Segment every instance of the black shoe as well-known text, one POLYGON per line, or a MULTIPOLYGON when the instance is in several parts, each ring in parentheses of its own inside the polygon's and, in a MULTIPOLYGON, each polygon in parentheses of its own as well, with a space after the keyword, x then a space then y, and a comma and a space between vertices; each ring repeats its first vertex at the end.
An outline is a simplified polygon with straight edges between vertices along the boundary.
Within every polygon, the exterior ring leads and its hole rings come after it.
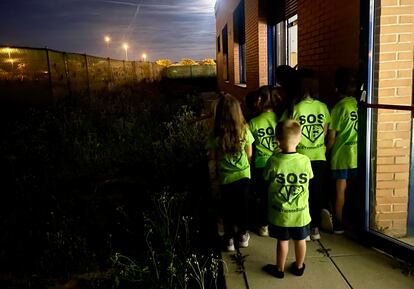
POLYGON ((291 273, 297 276, 302 276, 304 272, 305 268, 305 264, 304 262, 302 268, 298 268, 296 264, 296 262, 293 262, 291 266, 290 271, 291 273))
POLYGON ((343 224, 339 221, 335 219, 333 221, 333 233, 336 234, 342 234, 344 233, 344 229, 343 224))
POLYGON ((268 264, 263 267, 263 271, 264 271, 273 276, 280 279, 284 278, 284 272, 278 270, 276 265, 270 264, 268 264))

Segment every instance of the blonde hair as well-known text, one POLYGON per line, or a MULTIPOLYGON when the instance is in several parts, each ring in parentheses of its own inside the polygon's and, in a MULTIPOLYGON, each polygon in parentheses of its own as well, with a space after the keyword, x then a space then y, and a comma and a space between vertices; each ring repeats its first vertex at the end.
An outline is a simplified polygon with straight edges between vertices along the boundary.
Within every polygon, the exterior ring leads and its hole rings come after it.
POLYGON ((296 120, 292 119, 288 119, 286 120, 278 123, 276 129, 276 138, 279 142, 283 142, 290 145, 299 143, 301 136, 301 129, 300 125, 296 120))
POLYGON ((222 93, 215 107, 214 124, 213 132, 214 136, 218 138, 218 143, 220 150, 226 153, 236 153, 242 151, 242 142, 246 139, 247 125, 245 120, 238 99, 227 93, 222 93))

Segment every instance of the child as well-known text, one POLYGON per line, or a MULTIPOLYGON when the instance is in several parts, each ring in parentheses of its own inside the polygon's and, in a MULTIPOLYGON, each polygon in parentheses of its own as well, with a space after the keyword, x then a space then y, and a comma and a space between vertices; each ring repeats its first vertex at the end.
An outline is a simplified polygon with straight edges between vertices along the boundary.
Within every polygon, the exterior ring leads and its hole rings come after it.
POLYGON ((247 247, 249 242, 250 236, 247 230, 248 223, 247 214, 247 199, 250 183, 250 161, 252 154, 252 144, 254 139, 243 116, 239 101, 229 94, 222 94, 217 103, 215 109, 213 130, 207 144, 209 158, 214 161, 220 185, 220 189, 223 206, 223 221, 227 250, 230 251, 235 251, 234 238, 237 237, 239 247, 247 247), (234 230, 237 225, 237 231, 234 230))
POLYGON ((308 191, 309 181, 313 176, 310 160, 307 156, 297 153, 296 148, 301 138, 301 130, 300 125, 296 120, 289 119, 285 121, 277 124, 276 131, 276 136, 279 147, 281 151, 274 154, 270 157, 264 170, 264 179, 269 182, 268 195, 268 216, 270 236, 277 238, 277 250, 276 265, 268 264, 263 269, 277 278, 283 278, 286 259, 288 252, 289 239, 294 239, 296 260, 291 267, 291 272, 297 276, 301 276, 305 270, 306 240, 310 232, 309 224, 311 220, 308 204, 309 191, 308 191))
POLYGON ((297 86, 297 75, 296 70, 288 65, 279 65, 276 69, 276 90, 281 99, 280 103, 277 107, 275 113, 280 117, 287 109, 291 108, 293 100, 296 94, 297 86))
POLYGON ((345 193, 347 186, 347 181, 357 175, 357 150, 358 122, 357 101, 354 96, 356 89, 356 85, 355 80, 352 74, 348 69, 342 68, 338 68, 335 74, 335 83, 340 99, 331 112, 332 121, 329 127, 328 142, 327 144, 328 150, 331 149, 331 165, 332 175, 335 180, 335 201, 333 225, 333 233, 340 234, 344 233, 342 213, 345 202, 345 193))
POLYGON ((259 96, 259 104, 258 104, 261 114, 250 120, 249 125, 251 131, 255 139, 253 149, 253 156, 254 162, 252 174, 255 190, 259 204, 256 211, 258 227, 258 232, 260 236, 268 236, 267 217, 267 188, 263 178, 263 169, 268 159, 276 148, 275 130, 277 119, 274 110, 280 99, 275 98, 277 92, 275 90, 272 86, 267 85, 259 88, 258 94, 259 96))
POLYGON ((244 111, 244 115, 247 122, 258 115, 260 112, 259 108, 259 104, 260 100, 259 99, 259 95, 258 91, 254 90, 246 94, 244 104, 244 108, 243 106, 242 111, 244 111))
MULTIPOLYGON (((329 111, 326 104, 318 100, 319 95, 318 90, 318 80, 315 74, 311 69, 298 69, 299 91, 293 107, 291 117, 299 122, 301 126, 302 136, 299 144, 297 147, 297 151, 302 154, 308 156, 311 161, 312 170, 314 174, 314 178, 309 182, 309 200, 310 212, 312 220, 310 225, 311 231, 310 239, 315 240, 320 239, 319 227, 321 226, 321 215, 322 209, 328 207, 328 199, 327 194, 323 194, 324 188, 323 184, 327 176, 326 152, 325 139, 331 119, 329 111)), ((324 224, 331 220, 329 215, 324 214, 329 220, 324 220, 324 224)))

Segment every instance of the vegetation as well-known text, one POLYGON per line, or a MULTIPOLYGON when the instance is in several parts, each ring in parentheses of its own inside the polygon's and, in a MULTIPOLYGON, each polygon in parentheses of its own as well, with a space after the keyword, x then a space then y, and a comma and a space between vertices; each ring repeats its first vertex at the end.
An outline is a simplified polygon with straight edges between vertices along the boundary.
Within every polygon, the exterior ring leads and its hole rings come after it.
POLYGON ((1 216, 3 232, 0 241, 0 283, 2 287, 25 288, 49 288, 61 286, 83 288, 216 288, 220 286, 220 261, 217 255, 218 248, 210 244, 217 244, 209 190, 208 169, 204 147, 207 129, 203 123, 193 122, 201 107, 194 84, 191 91, 183 89, 181 94, 165 94, 175 86, 171 82, 158 84, 159 89, 131 86, 95 101, 93 107, 72 98, 55 107, 7 109, 2 112, 0 150, 2 191, 1 216))
POLYGON ((178 63, 178 65, 198 65, 198 63, 196 61, 189 58, 185 58, 181 59, 178 63))
POLYGON ((214 65, 216 64, 215 60, 210 58, 205 58, 207 59, 203 59, 202 62, 201 60, 199 64, 202 65, 214 65))
POLYGON ((155 61, 156 63, 157 64, 163 66, 168 67, 172 65, 172 61, 169 59, 159 59, 155 61))

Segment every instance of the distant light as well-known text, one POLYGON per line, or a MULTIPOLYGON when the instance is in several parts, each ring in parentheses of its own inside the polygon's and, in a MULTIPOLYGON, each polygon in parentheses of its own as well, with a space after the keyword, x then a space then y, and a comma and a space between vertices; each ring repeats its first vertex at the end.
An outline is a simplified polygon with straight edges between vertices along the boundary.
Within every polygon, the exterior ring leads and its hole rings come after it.
POLYGON ((111 40, 112 39, 108 36, 105 36, 104 39, 106 43, 109 43, 111 40))
POLYGON ((147 57, 146 53, 143 53, 142 56, 142 57, 145 62, 147 57))
POLYGON ((125 51, 125 61, 128 61, 128 53, 127 52, 129 47, 127 43, 125 43, 124 42, 123 47, 125 51))

